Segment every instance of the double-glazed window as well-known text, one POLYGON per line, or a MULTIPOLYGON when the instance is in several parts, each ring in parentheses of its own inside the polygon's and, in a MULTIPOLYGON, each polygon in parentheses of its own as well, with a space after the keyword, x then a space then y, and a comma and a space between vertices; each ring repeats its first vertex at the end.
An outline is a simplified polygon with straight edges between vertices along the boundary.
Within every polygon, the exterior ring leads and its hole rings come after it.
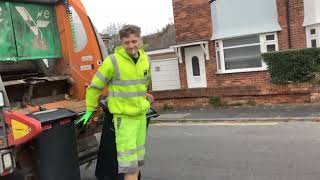
POLYGON ((218 72, 222 73, 245 72, 263 70, 266 70, 266 65, 263 61, 261 57, 261 53, 268 52, 278 51, 278 42, 276 33, 268 33, 270 34, 253 35, 235 38, 231 38, 223 40, 216 41, 216 52, 218 72))
POLYGON ((315 48, 320 47, 320 24, 316 25, 314 25, 306 27, 307 43, 307 47, 311 48, 315 48))
POLYGON ((304 0, 304 21, 303 25, 306 29, 307 48, 308 47, 309 48, 314 47, 312 48, 320 47, 320 1, 318 0, 304 0))

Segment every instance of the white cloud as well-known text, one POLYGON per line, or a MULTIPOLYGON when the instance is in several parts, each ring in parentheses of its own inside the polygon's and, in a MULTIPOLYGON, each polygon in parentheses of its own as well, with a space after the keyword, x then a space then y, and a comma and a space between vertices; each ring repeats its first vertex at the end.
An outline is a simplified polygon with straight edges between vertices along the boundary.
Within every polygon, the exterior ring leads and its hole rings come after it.
POLYGON ((141 27, 144 35, 145 34, 151 33, 163 27, 170 22, 173 22, 172 0, 140 0, 136 1, 130 0, 82 0, 83 3, 87 11, 93 22, 97 27, 100 32, 107 26, 111 23, 135 24, 141 27))

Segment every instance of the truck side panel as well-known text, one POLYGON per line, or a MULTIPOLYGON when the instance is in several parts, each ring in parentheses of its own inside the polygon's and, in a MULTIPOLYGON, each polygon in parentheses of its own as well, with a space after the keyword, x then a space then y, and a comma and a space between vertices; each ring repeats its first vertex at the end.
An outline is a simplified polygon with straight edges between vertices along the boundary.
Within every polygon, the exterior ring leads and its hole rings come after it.
POLYGON ((0 53, 0 61, 2 61, 15 60, 17 56, 16 50, 15 39, 14 34, 12 30, 13 28, 11 18, 10 8, 9 3, 5 2, 0 2, 0 46, 1 44, 0 53))
POLYGON ((48 59, 60 58, 61 54, 59 36, 56 21, 56 16, 53 4, 52 5, 34 4, 24 3, 10 3, 12 19, 13 23, 18 55, 18 60, 48 59))
POLYGON ((71 94, 75 97, 79 99, 84 99, 86 89, 98 68, 100 64, 102 59, 100 51, 98 42, 96 38, 94 30, 83 6, 80 0, 69 0, 69 11, 68 13, 64 4, 60 4, 56 6, 56 12, 61 44, 62 50, 62 57, 57 63, 57 69, 59 73, 65 75, 69 75, 73 78, 74 82, 71 94), (80 33, 82 34, 75 34, 80 33))

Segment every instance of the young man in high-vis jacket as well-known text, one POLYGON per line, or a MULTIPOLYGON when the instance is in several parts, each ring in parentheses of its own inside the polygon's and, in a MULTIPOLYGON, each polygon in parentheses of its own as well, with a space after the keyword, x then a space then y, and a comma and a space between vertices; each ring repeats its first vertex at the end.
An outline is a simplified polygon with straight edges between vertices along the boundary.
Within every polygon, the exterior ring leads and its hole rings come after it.
POLYGON ((118 167, 118 173, 125 173, 125 180, 138 180, 139 168, 144 165, 146 134, 146 115, 147 111, 151 106, 145 95, 147 91, 149 82, 151 77, 149 59, 146 53, 139 46, 141 43, 141 31, 139 27, 132 25, 126 25, 119 31, 122 44, 122 46, 116 48, 115 53, 106 58, 94 77, 90 85, 87 90, 86 97, 86 103, 87 109, 85 115, 77 122, 85 125, 94 113, 98 105, 100 95, 105 87, 108 87, 108 107, 110 111, 114 116, 113 121, 115 130, 117 151, 118 167))

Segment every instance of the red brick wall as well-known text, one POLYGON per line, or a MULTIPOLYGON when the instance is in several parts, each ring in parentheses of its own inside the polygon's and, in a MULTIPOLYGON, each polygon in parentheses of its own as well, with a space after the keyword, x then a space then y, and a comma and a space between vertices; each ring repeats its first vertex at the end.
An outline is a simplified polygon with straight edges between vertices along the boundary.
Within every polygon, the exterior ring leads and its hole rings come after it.
MULTIPOLYGON (((182 51, 183 63, 179 65, 182 90, 175 91, 159 92, 155 93, 156 97, 163 103, 171 103, 190 105, 186 102, 192 102, 198 98, 197 103, 191 103, 192 106, 200 103, 209 104, 202 99, 207 99, 212 96, 221 96, 225 100, 231 101, 247 99, 251 99, 255 100, 257 104, 261 104, 303 102, 310 102, 310 94, 313 91, 311 86, 307 85, 285 86, 279 86, 268 83, 270 79, 268 71, 226 74, 217 74, 217 67, 214 41, 210 40, 212 36, 212 25, 210 5, 207 0, 173 0, 173 5, 176 31, 177 43, 193 42, 203 40, 209 41, 210 61, 206 61, 206 72, 208 85, 208 89, 187 89, 187 80, 185 60, 184 55, 184 51, 182 51)), ((289 0, 289 17, 292 48, 306 48, 305 28, 302 26, 304 19, 304 13, 303 0, 289 0)), ((280 50, 289 49, 289 38, 287 18, 286 0, 277 0, 278 15, 279 23, 282 29, 278 34, 279 46, 280 50)), ((320 91, 313 93, 315 94, 320 91)))
POLYGON ((290 31, 291 35, 291 43, 292 47, 290 48, 306 48, 306 35, 305 28, 301 25, 303 25, 304 17, 304 4, 303 0, 289 0, 289 9, 287 10, 286 3, 286 0, 277 0, 278 13, 279 21, 282 31, 278 33, 279 39, 279 45, 280 49, 285 49, 289 48, 288 35, 287 11, 290 13, 289 14, 290 31))
POLYGON ((199 107, 204 107, 209 105, 209 101, 208 98, 185 98, 183 99, 169 99, 156 101, 154 105, 152 106, 156 109, 159 110, 167 108, 180 109, 190 108, 199 107))
POLYGON ((181 89, 186 89, 188 88, 187 81, 186 65, 184 58, 185 60, 185 56, 184 49, 182 49, 182 53, 181 53, 182 55, 183 63, 179 63, 179 69, 180 77, 181 89))
POLYGON ((277 0, 277 7, 279 23, 282 29, 282 31, 278 32, 278 36, 279 48, 280 50, 287 49, 289 48, 289 44, 288 41, 289 37, 288 33, 287 12, 286 4, 286 0, 277 0))
POLYGON ((258 105, 265 104, 297 103, 313 103, 320 102, 320 88, 314 87, 309 84, 297 84, 293 85, 267 85, 260 87, 254 85, 248 86, 238 86, 222 87, 195 89, 186 89, 166 91, 156 92, 152 92, 153 96, 154 94, 156 98, 155 108, 160 109, 164 107, 164 106, 178 108, 182 108, 201 107, 209 105, 209 101, 210 97, 216 96, 221 97, 222 103, 229 105, 242 105, 251 104, 253 102, 258 105))
MULTIPOLYGON (((227 103, 226 105, 234 106, 247 105, 254 105, 254 104, 250 104, 249 102, 255 102, 255 104, 256 105, 267 105, 280 104, 289 103, 293 104, 298 103, 308 103, 310 102, 310 98, 309 94, 291 94, 287 95, 274 95, 269 97, 265 96, 253 96, 225 97, 222 98, 223 103, 227 103)), ((210 99, 201 97, 199 98, 195 98, 173 99, 159 100, 152 106, 158 110, 165 109, 165 108, 180 109, 199 107, 205 107, 210 106, 209 100, 210 99)))
POLYGON ((176 37, 177 43, 196 41, 203 40, 203 39, 207 40, 211 38, 212 34, 211 35, 212 30, 211 23, 212 25, 211 18, 211 13, 210 6, 208 0, 173 0, 173 6, 175 23, 176 33, 176 37))
POLYGON ((206 61, 206 70, 207 84, 209 88, 211 87, 215 87, 219 86, 219 79, 217 75, 216 76, 217 69, 216 54, 215 43, 211 41, 209 44, 210 60, 208 61, 206 61))
POLYGON ((303 0, 291 0, 289 6, 290 6, 290 10, 289 17, 291 26, 292 46, 292 48, 305 48, 307 47, 306 42, 306 35, 305 28, 302 26, 304 21, 304 4, 303 0))

